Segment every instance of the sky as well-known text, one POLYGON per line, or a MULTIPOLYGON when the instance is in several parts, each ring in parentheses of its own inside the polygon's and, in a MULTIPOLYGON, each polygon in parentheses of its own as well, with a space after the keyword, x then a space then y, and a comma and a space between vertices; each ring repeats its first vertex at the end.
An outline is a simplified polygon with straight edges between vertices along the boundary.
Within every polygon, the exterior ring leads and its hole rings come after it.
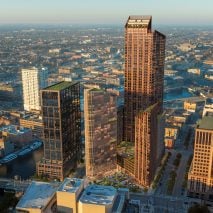
POLYGON ((153 19, 153 23, 167 25, 213 25, 213 0, 0 0, 0 24, 14 24, 18 23, 47 24, 103 24, 124 24, 129 15, 152 15, 153 19))

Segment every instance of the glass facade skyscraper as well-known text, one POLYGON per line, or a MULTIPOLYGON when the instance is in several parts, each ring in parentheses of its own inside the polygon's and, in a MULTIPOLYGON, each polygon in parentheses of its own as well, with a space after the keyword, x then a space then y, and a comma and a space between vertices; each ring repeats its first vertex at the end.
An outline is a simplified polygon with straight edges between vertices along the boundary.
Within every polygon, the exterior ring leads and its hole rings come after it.
POLYGON ((164 65, 165 53, 165 36, 156 30, 152 30, 152 16, 130 16, 125 26, 125 85, 124 108, 124 140, 133 143, 135 147, 135 158, 134 162, 135 166, 135 177, 139 183, 145 186, 150 186, 151 180, 153 179, 158 160, 163 151, 162 136, 163 132, 160 134, 162 124, 163 102, 164 65))
POLYGON ((44 158, 37 166, 37 170, 39 175, 45 175, 51 178, 57 178, 63 180, 64 177, 69 173, 71 169, 76 167, 77 161, 81 156, 81 130, 80 123, 81 125, 80 102, 80 84, 73 82, 61 82, 46 88, 41 91, 41 97, 42 115, 44 126, 43 138, 44 140, 44 158))

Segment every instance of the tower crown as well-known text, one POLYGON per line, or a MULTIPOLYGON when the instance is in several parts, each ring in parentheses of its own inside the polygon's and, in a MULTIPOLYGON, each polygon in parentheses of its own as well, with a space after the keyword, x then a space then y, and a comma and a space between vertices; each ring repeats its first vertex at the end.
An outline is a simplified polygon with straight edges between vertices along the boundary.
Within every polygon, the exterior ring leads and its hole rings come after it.
POLYGON ((152 16, 129 16, 129 17, 125 26, 127 29, 127 27, 130 28, 146 28, 151 29, 152 20, 152 16))

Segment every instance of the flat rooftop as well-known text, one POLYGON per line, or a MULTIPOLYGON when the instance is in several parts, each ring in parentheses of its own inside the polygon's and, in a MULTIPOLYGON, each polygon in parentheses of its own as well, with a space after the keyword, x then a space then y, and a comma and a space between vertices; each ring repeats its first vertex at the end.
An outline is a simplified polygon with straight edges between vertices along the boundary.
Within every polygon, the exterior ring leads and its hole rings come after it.
POLYGON ((131 15, 130 17, 129 15, 129 20, 142 20, 140 21, 145 20, 151 20, 152 18, 152 16, 150 15, 131 15))
POLYGON ((51 90, 60 91, 65 89, 77 83, 77 82, 62 81, 62 82, 57 83, 51 86, 45 88, 42 90, 51 90))
POLYGON ((95 92, 107 92, 103 90, 104 89, 98 88, 93 88, 88 91, 95 92))
POLYGON ((206 105, 213 105, 213 98, 207 98, 206 101, 206 105))
POLYGON ((126 26, 130 27, 133 26, 137 26, 137 27, 141 25, 148 27, 150 25, 151 25, 152 20, 152 16, 147 16, 133 15, 134 16, 129 16, 128 20, 127 21, 126 26))
POLYGON ((26 191, 18 203, 16 207, 16 208, 27 209, 25 208, 30 208, 41 209, 46 206, 46 205, 51 199, 55 193, 59 185, 59 183, 47 183, 43 182, 33 181, 27 189, 26 191))
POLYGON ((58 191, 68 192, 71 193, 75 193, 84 182, 83 179, 71 178, 65 178, 65 179, 58 189, 58 191))
POLYGON ((213 116, 204 116, 199 122, 197 128, 201 129, 212 130, 213 130, 213 116))
POLYGON ((113 204, 115 199, 117 195, 117 191, 114 187, 110 186, 93 185, 89 185, 84 191, 80 198, 80 202, 85 203, 101 205, 108 205, 113 204))
POLYGON ((168 128, 179 129, 179 127, 171 124, 170 123, 166 123, 165 126, 165 128, 168 128))
POLYGON ((31 131, 31 129, 20 126, 10 125, 6 126, 4 126, 0 128, 0 132, 1 131, 7 132, 11 134, 20 135, 25 133, 31 131))
POLYGON ((40 68, 42 67, 37 67, 31 66, 33 67, 22 68, 23 71, 36 71, 40 72, 46 70, 48 69, 45 67, 40 68))

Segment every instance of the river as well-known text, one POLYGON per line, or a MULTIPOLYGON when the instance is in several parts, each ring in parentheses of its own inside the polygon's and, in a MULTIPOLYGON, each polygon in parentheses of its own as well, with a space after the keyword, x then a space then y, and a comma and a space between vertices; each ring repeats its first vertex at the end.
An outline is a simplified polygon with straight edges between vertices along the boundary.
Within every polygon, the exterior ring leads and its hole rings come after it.
MULTIPOLYGON (((19 175, 22 179, 27 179, 34 175, 36 172, 36 162, 40 160, 43 156, 43 147, 42 147, 38 150, 37 150, 22 158, 18 158, 13 161, 7 165, 4 165, 0 166, 0 177, 3 177, 14 178, 15 175, 19 175)), ((164 96, 164 100, 174 100, 180 98, 185 98, 193 96, 187 89, 183 88, 184 89, 170 91, 169 93, 165 93, 164 96)))
POLYGON ((22 179, 27 179, 34 175, 36 171, 36 162, 40 160, 42 158, 43 154, 43 145, 40 149, 36 150, 32 153, 28 154, 28 155, 21 158, 18 158, 11 162, 5 165, 0 166, 0 177, 14 178, 15 175, 19 175, 21 178, 22 179))

